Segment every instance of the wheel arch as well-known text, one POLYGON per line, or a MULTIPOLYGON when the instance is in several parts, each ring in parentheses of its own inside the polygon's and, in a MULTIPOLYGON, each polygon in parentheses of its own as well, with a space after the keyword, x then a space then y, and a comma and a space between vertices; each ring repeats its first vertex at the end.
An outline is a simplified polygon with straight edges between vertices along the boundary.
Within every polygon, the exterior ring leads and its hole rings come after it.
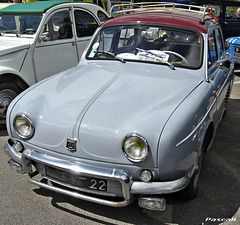
POLYGON ((214 123, 212 120, 208 125, 203 136, 203 140, 202 145, 204 152, 208 151, 210 149, 214 139, 215 133, 214 123))
POLYGON ((22 91, 28 88, 29 86, 21 77, 15 74, 7 73, 5 74, 0 75, 0 83, 10 83, 14 84, 19 87, 22 91))

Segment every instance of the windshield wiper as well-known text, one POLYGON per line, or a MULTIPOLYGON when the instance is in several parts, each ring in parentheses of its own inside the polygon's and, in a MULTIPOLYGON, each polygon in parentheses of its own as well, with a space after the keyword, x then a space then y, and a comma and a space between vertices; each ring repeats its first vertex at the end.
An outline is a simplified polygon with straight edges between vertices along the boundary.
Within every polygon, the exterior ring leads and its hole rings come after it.
POLYGON ((108 55, 113 57, 113 58, 118 60, 122 62, 122 63, 126 63, 126 62, 123 58, 119 57, 112 53, 107 51, 100 51, 96 50, 95 53, 100 53, 108 55))
POLYGON ((158 59, 159 58, 160 58, 162 57, 160 56, 159 55, 147 50, 142 49, 138 48, 136 48, 137 51, 144 52, 148 53, 154 56, 159 57, 157 58, 158 62, 159 62, 163 64, 165 64, 169 66, 171 68, 169 69, 175 70, 175 69, 174 65, 169 62, 158 59))
POLYGON ((17 31, 15 30, 4 30, 6 31, 1 31, 1 35, 6 33, 7 34, 16 34, 17 37, 19 37, 19 35, 17 31))

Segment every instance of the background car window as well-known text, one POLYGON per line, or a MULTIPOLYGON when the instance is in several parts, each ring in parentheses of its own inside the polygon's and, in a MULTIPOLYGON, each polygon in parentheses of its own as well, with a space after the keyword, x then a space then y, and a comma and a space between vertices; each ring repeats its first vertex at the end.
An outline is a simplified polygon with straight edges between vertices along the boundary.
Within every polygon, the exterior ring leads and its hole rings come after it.
POLYGON ((41 20, 42 16, 41 14, 20 14, 22 15, 14 14, 3 14, 1 15, 0 24, 0 31, 4 31, 7 33, 29 34, 34 34, 37 30, 41 20))
POLYGON ((69 11, 66 10, 55 13, 50 19, 49 19, 45 27, 44 32, 49 32, 50 34, 50 40, 67 39, 69 39, 73 37, 71 22, 69 11))
POLYGON ((107 15, 100 11, 97 12, 98 17, 101 22, 104 22, 108 20, 108 17, 106 16, 107 15))
POLYGON ((226 9, 226 16, 225 14, 226 19, 234 19, 239 20, 240 18, 240 7, 238 6, 227 6, 226 9))
POLYGON ((97 21, 95 20, 93 16, 88 13, 84 11, 79 10, 75 10, 74 13, 76 28, 77 37, 83 37, 92 36, 96 29, 97 29, 98 25, 97 21))
POLYGON ((1 22, 0 29, 1 31, 6 30, 12 30, 12 31, 17 29, 16 27, 16 23, 15 16, 13 15, 6 14, 4 15, 5 14, 1 15, 1 22))

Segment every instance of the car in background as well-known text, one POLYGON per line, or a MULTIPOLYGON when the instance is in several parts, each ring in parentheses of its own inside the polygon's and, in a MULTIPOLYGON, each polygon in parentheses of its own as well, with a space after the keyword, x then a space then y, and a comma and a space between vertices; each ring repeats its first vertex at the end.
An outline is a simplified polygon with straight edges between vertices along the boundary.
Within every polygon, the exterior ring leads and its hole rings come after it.
POLYGON ((12 3, 4 2, 0 2, 0 9, 2 9, 8 6, 14 4, 12 3))
POLYGON ((127 4, 113 6, 119 10, 110 14, 120 15, 105 22, 96 31, 78 66, 62 72, 32 86, 14 99, 8 109, 7 126, 10 138, 5 145, 5 151, 10 158, 9 165, 17 171, 29 175, 30 182, 41 187, 80 199, 100 204, 116 207, 123 207, 138 199, 140 207, 152 210, 166 210, 166 194, 175 193, 185 200, 191 200, 197 196, 199 179, 204 152, 210 149, 218 126, 227 108, 228 99, 231 92, 234 76, 234 63, 230 54, 226 52, 221 27, 214 18, 210 17, 207 8, 196 6, 177 7, 175 3, 136 3, 131 5, 127 4))
POLYGON ((68 69, 77 65, 84 50, 98 26, 109 18, 108 14, 101 7, 91 3, 59 1, 42 1, 38 2, 33 2, 18 4, 13 4, 0 10, 0 129, 5 129, 5 124, 7 107, 14 98, 21 92, 33 84, 58 72, 68 69))
POLYGON ((218 19, 222 27, 224 38, 225 39, 229 37, 239 36, 240 34, 240 1, 238 0, 229 0, 231 1, 225 0, 192 0, 194 1, 190 3, 202 6, 212 7, 216 10, 215 15, 218 19))
POLYGON ((227 49, 228 52, 233 56, 233 60, 234 60, 236 66, 239 66, 240 64, 240 36, 238 37, 231 37, 226 39, 225 41, 225 45, 227 49))

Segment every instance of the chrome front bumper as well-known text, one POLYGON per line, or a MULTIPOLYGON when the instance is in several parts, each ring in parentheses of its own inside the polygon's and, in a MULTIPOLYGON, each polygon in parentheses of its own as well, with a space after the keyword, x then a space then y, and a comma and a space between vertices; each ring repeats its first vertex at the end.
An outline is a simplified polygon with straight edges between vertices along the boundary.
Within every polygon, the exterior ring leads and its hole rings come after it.
POLYGON ((154 182, 146 183, 139 181, 134 181, 131 175, 124 170, 103 168, 80 164, 79 162, 73 162, 61 159, 44 154, 41 154, 29 149, 24 150, 22 154, 15 151, 10 142, 5 143, 5 151, 11 159, 9 162, 14 167, 18 166, 18 172, 19 170, 23 173, 28 173, 30 177, 29 181, 32 183, 41 187, 67 195, 92 202, 115 207, 122 207, 128 205, 133 200, 135 195, 147 195, 166 194, 176 192, 186 187, 190 180, 189 176, 187 175, 177 180, 165 182, 154 182), (62 171, 70 171, 75 175, 92 177, 115 181, 119 182, 121 187, 121 191, 124 201, 113 201, 104 199, 101 195, 96 197, 88 194, 87 192, 83 194, 75 191, 56 186, 52 186, 46 183, 39 181, 33 179, 32 171, 31 168, 32 168, 31 163, 35 162, 39 163, 56 168, 62 171))

